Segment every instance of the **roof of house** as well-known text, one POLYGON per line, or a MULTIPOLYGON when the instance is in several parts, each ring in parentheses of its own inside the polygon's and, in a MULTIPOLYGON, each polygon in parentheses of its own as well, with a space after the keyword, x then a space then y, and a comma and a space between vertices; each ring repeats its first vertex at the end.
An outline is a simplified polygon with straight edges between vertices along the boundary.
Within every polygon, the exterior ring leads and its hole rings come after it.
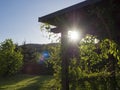
MULTIPOLYGON (((95 4, 98 2, 102 1, 100 0, 86 0, 86 1, 78 3, 78 4, 71 6, 67 8, 65 8, 61 10, 55 12, 42 17, 39 17, 38 21, 43 23, 47 23, 52 25, 59 26, 61 23, 60 19, 64 17, 66 17, 66 14, 68 17, 70 13, 77 12, 79 11, 80 13, 80 9, 82 9, 87 6, 95 4)), ((69 18, 64 18, 67 19, 69 18)))

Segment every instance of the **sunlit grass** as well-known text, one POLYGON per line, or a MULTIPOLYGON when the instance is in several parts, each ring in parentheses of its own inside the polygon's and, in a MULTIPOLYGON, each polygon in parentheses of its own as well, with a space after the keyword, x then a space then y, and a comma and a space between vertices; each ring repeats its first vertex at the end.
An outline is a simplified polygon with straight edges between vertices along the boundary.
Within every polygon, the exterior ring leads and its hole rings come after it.
POLYGON ((0 83, 0 90, 48 90, 49 86, 48 87, 46 83, 50 81, 49 80, 53 79, 52 78, 52 76, 38 76, 24 75, 17 75, 17 76, 9 78, 1 78, 0 83))

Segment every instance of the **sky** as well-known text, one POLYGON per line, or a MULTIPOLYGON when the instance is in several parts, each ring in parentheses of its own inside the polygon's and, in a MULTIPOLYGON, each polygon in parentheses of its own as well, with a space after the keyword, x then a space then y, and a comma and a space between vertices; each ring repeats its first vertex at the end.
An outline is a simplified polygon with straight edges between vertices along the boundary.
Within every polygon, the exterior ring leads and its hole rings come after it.
POLYGON ((71 6, 85 0, 0 0, 0 42, 2 42, 6 39, 12 39, 14 43, 18 43, 19 45, 23 44, 23 42, 29 43, 40 44, 46 44, 52 42, 46 37, 45 33, 43 34, 44 33, 40 31, 40 23, 38 21, 38 17, 41 17, 45 15, 49 14, 67 7, 71 6))

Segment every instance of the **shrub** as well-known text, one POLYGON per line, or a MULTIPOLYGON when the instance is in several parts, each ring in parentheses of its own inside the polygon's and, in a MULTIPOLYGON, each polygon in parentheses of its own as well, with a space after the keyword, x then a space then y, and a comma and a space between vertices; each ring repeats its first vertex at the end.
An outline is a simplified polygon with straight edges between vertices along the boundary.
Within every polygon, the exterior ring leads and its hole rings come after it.
POLYGON ((23 56, 18 48, 16 48, 16 46, 11 39, 6 39, 5 41, 0 44, 0 76, 8 76, 13 75, 19 71, 23 63, 22 58, 23 60, 23 56))

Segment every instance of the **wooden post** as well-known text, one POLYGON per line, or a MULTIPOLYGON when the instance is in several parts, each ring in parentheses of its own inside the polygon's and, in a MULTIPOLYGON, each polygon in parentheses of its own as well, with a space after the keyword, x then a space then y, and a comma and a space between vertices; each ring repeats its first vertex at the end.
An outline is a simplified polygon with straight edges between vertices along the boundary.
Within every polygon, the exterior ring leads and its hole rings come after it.
POLYGON ((61 83, 62 85, 62 90, 69 90, 69 77, 68 79, 69 75, 69 69, 68 71, 69 63, 68 50, 68 42, 67 33, 68 35, 67 31, 65 31, 61 33, 61 56, 62 64, 61 62, 62 69, 61 73, 62 79, 61 83))

